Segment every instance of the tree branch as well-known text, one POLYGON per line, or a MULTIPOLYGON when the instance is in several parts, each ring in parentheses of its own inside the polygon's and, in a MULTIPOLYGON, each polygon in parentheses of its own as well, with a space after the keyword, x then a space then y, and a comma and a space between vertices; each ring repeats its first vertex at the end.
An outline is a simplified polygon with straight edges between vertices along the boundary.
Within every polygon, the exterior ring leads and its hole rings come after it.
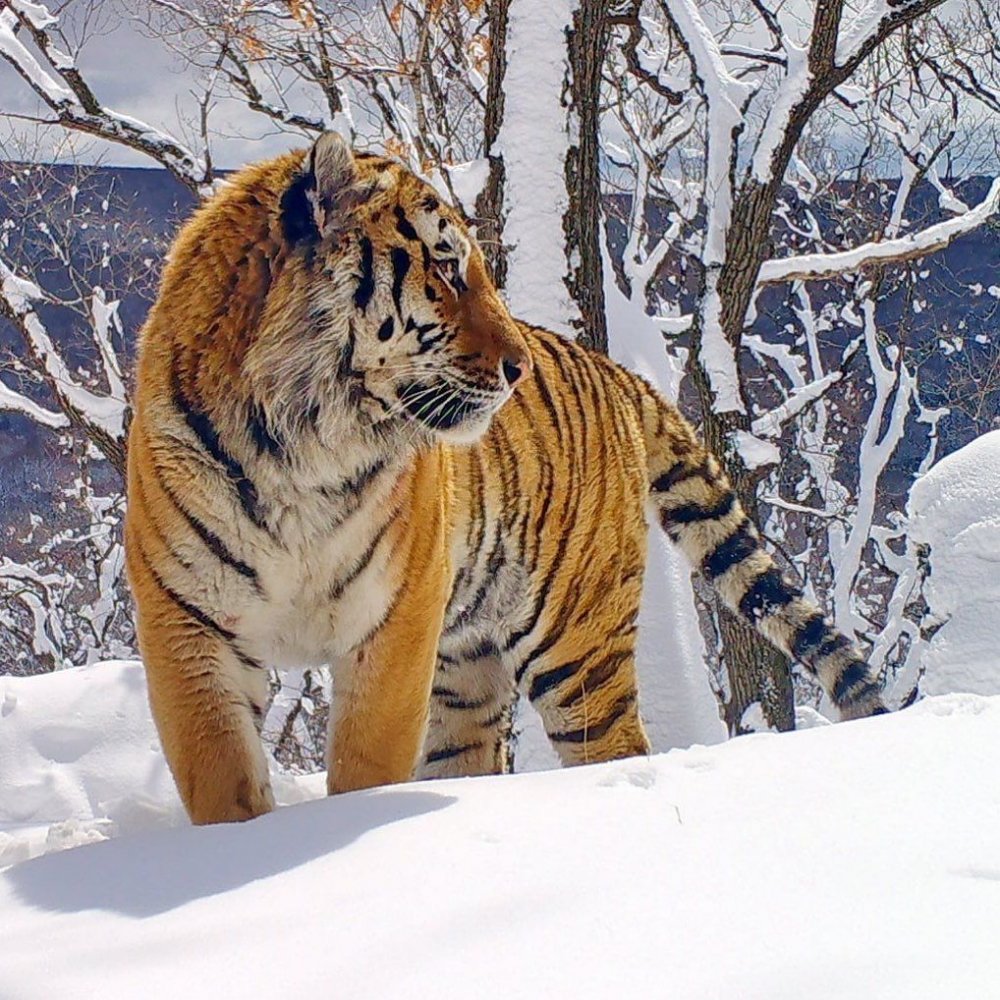
POLYGON ((771 285, 794 280, 806 281, 830 279, 871 266, 898 263, 926 256, 947 247, 956 239, 978 228, 1000 209, 1000 178, 996 178, 986 197, 977 206, 958 216, 930 226, 920 232, 889 240, 867 243, 852 249, 830 254, 813 254, 768 260, 762 265, 758 277, 758 285, 771 285))

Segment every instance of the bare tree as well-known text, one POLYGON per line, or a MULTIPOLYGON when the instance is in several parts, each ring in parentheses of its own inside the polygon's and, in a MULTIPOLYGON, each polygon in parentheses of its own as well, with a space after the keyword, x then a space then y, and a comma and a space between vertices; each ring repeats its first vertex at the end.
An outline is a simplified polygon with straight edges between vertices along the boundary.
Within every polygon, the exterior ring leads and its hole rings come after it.
MULTIPOLYGON (((969 208, 939 179, 937 168, 956 135, 955 78, 968 82, 956 45, 927 49, 924 37, 957 38, 953 24, 931 17, 940 4, 934 0, 868 5, 856 12, 841 0, 819 0, 808 23, 786 5, 752 2, 725 6, 679 2, 628 4, 615 19, 620 54, 614 80, 616 126, 630 141, 610 150, 632 180, 637 198, 628 225, 626 260, 639 264, 645 293, 665 268, 682 265, 674 305, 690 308, 690 320, 668 318, 668 330, 688 330, 686 357, 705 437, 721 456, 746 508, 761 518, 761 490, 789 453, 776 445, 805 438, 783 437, 792 425, 811 426, 856 351, 863 350, 876 389, 861 450, 870 470, 861 495, 844 499, 840 514, 822 506, 816 514, 834 530, 852 524, 825 554, 839 559, 834 603, 842 624, 865 638, 872 634, 849 609, 861 558, 873 533, 873 491, 912 406, 921 420, 914 382, 898 351, 886 346, 874 320, 880 268, 922 258, 981 225, 995 213, 1000 189, 996 184, 980 204, 969 208), (825 151, 828 178, 844 177, 833 143, 821 141, 833 113, 842 115, 831 135, 860 161, 871 162, 873 135, 891 162, 902 164, 903 182, 884 217, 867 234, 846 226, 839 236, 807 216, 792 220, 785 193, 791 185, 810 203, 823 185, 807 161, 818 145, 825 151), (805 365, 788 344, 765 339, 754 330, 766 287, 795 282, 793 307, 815 331, 816 313, 806 283, 839 281, 850 274, 859 339, 833 369, 814 345, 805 365), (911 191, 925 179, 939 188, 941 208, 950 217, 919 230, 902 231, 911 191), (652 193, 669 204, 670 251, 650 237, 643 202, 652 193), (851 139, 837 133, 853 115, 851 139), (792 252, 774 256, 780 244, 792 252)), ((749 710, 759 703, 766 724, 788 729, 794 723, 788 664, 735 619, 721 612, 718 626, 725 668, 725 712, 731 731, 740 731, 749 710)), ((991 109, 993 62, 980 54, 962 100, 991 109)), ((833 480, 828 458, 810 473, 833 480)), ((980 6, 978 15, 993 24, 995 14, 980 6)), ((838 433, 822 424, 819 438, 838 433)), ((825 451, 836 441, 816 442, 825 451)))

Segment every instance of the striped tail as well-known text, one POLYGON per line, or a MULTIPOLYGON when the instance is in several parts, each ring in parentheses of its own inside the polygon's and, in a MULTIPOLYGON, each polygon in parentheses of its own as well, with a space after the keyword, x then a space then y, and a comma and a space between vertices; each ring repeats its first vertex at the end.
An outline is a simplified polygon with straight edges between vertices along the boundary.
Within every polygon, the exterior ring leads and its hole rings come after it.
POLYGON ((854 642, 835 628, 792 580, 784 576, 763 546, 760 535, 744 511, 718 461, 704 449, 687 426, 678 426, 679 416, 672 412, 666 435, 662 418, 658 421, 659 439, 650 442, 651 498, 664 530, 711 582, 727 606, 752 624, 775 646, 815 675, 844 718, 856 718, 886 712, 880 696, 880 686, 854 642))

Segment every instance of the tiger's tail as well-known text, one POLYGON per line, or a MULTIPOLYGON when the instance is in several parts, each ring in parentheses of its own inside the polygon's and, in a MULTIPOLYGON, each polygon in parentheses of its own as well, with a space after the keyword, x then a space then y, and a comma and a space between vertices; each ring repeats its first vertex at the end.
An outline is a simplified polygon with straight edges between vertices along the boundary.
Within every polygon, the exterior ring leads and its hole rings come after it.
POLYGON ((794 581, 784 575, 764 547, 760 534, 745 512, 718 460, 705 449, 681 414, 647 386, 641 411, 647 447, 651 502, 663 529, 714 587, 728 608, 751 624, 776 647, 803 666, 818 679, 844 719, 856 718, 885 712, 880 685, 855 643, 831 624, 794 581))

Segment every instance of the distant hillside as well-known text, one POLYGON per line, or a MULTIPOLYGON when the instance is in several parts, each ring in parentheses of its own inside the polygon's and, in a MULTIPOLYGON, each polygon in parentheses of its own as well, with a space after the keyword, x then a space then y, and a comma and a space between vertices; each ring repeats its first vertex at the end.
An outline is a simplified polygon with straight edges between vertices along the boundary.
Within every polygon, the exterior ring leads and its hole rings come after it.
MULTIPOLYGON (((150 249, 148 280, 143 288, 127 290, 122 297, 121 313, 126 330, 126 355, 130 355, 136 333, 149 306, 164 245, 195 204, 191 193, 163 169, 108 167, 89 168, 81 180, 75 167, 57 165, 42 169, 0 163, 0 218, 4 241, 19 228, 28 194, 52 205, 54 211, 84 213, 95 220, 78 238, 88 238, 102 225, 112 251, 121 250, 141 232, 150 249), (60 202, 74 183, 79 188, 70 207, 60 202)), ((941 402, 940 388, 960 351, 984 351, 996 348, 1000 293, 1000 230, 993 224, 955 242, 949 249, 928 259, 915 296, 912 288, 896 287, 879 306, 880 323, 891 337, 904 336, 927 357, 922 374, 925 403, 934 406, 941 402), (905 318, 905 334, 898 333, 905 318)), ((18 415, 0 412, 0 538, 6 525, 29 509, 43 513, 58 481, 70 473, 69 463, 61 457, 50 434, 18 415)), ((63 309, 44 314, 52 335, 75 364, 87 364, 87 351, 81 335, 82 322, 63 309)), ((770 289, 759 299, 757 329, 770 337, 783 337, 792 317, 787 305, 787 288, 770 289)), ((909 483, 919 449, 903 445, 895 459, 890 491, 900 499, 909 483)), ((607 199, 612 252, 620 257, 625 236, 620 220, 629 204, 619 195, 607 199)), ((926 184, 914 193, 910 218, 934 221, 939 215, 936 192, 926 184)), ((944 424, 946 451, 966 442, 978 429, 958 414, 944 424)), ((860 217, 871 200, 891 196, 885 186, 870 185, 851 191, 845 183, 841 197, 851 197, 860 217)), ((857 331, 836 321, 824 332, 826 350, 837 356, 857 331)), ((31 250, 43 283, 60 281, 60 270, 43 245, 31 250)), ((976 177, 957 184, 958 193, 972 205, 984 196, 988 180, 976 177)), ((815 204, 823 229, 841 226, 850 232, 853 221, 815 204)), ((676 261, 666 267, 660 281, 684 288, 691 283, 676 261)), ((15 332, 0 319, 0 355, 20 346, 15 332)), ((820 284, 811 288, 815 304, 837 301, 838 289, 820 284)), ((653 219, 654 227, 663 227, 668 206, 664 204, 653 219)), ((95 260, 90 282, 101 283, 100 262, 95 260)))

